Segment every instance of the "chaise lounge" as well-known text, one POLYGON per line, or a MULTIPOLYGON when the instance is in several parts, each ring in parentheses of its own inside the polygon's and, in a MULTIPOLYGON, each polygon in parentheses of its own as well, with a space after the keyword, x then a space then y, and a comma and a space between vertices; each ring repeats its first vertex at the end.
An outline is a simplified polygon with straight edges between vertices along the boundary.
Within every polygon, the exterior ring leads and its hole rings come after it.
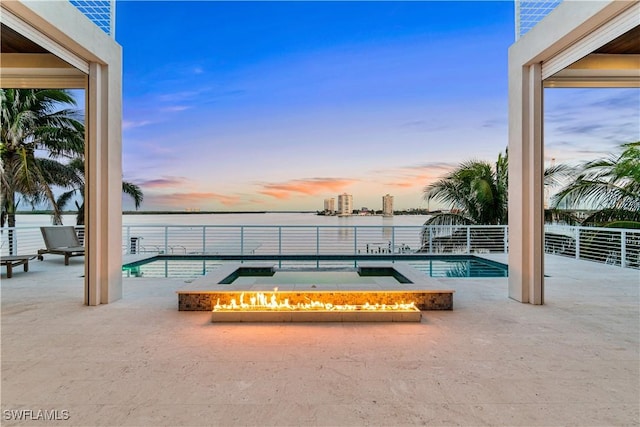
POLYGON ((52 254, 64 255, 65 259, 65 265, 69 265, 69 258, 72 257, 85 255, 85 249, 80 242, 73 226, 52 226, 50 227, 40 227, 41 231, 46 247, 46 249, 38 250, 38 259, 43 260, 43 254, 49 253, 52 254))
POLYGON ((24 265, 24 271, 28 273, 29 267, 29 260, 35 259, 38 255, 30 254, 28 255, 16 255, 4 256, 0 257, 1 263, 2 266, 6 266, 7 278, 12 278, 13 274, 13 268, 20 265, 24 265))

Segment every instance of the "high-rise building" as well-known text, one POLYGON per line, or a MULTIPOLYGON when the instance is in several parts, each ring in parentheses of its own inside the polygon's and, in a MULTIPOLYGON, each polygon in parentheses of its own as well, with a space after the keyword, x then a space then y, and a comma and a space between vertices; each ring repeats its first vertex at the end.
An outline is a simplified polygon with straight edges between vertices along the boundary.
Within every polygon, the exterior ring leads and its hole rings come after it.
POLYGON ((334 213, 335 211, 335 198, 330 198, 328 199, 324 199, 324 212, 327 213, 334 213))
POLYGON ((352 195, 345 193, 338 196, 338 215, 343 216, 351 215, 353 211, 353 199, 352 195))
POLYGON ((386 194, 386 195, 382 197, 382 212, 383 216, 393 216, 393 196, 386 194))

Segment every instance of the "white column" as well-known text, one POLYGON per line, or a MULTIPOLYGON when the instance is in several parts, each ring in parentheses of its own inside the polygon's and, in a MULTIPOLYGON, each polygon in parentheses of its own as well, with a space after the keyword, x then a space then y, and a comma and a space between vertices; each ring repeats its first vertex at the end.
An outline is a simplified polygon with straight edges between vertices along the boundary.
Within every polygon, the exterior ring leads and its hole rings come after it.
POLYGON ((543 211, 543 155, 542 84, 540 63, 526 66, 511 64, 509 72, 509 234, 509 297, 524 303, 543 304, 543 242, 544 234, 543 211))
POLYGON ((108 66, 96 63, 90 63, 89 86, 87 98, 87 130, 85 175, 86 179, 85 199, 86 207, 86 242, 87 248, 85 262, 85 303, 89 305, 104 304, 122 298, 121 201, 122 184, 121 149, 121 73, 120 63, 112 63, 108 66))

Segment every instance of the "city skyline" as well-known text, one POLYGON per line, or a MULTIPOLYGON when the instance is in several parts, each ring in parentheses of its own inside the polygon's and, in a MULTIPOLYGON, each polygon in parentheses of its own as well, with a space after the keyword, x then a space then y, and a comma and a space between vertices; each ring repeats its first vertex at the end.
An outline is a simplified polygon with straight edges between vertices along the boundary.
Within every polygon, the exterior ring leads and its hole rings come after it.
POLYGON ((393 196, 387 193, 386 195, 382 196, 382 200, 379 210, 375 207, 362 206, 361 208, 357 209, 355 207, 353 196, 352 194, 343 193, 336 197, 326 198, 323 201, 323 209, 318 209, 319 212, 324 212, 324 214, 336 214, 339 210, 343 214, 350 209, 347 208, 341 208, 340 198, 345 196, 350 198, 349 207, 350 205, 352 211, 373 211, 371 212, 379 211, 386 216, 392 216, 394 211, 393 206, 393 196), (336 200, 337 198, 339 208, 336 210, 336 200))
MULTIPOLYGON (((396 209, 427 208, 421 189, 462 162, 471 158, 492 161, 507 147, 507 48, 514 42, 513 2, 176 2, 118 2, 116 40, 124 47, 123 179, 140 185, 145 195, 143 210, 318 210, 317 201, 344 192, 357 194, 360 206, 377 206, 381 194, 394 193, 396 209), (158 26, 156 22, 172 22, 167 26, 158 26)), ((619 144, 640 138, 637 119, 640 91, 633 89, 545 89, 546 157, 561 162, 596 158, 615 151, 619 144)), ((124 209, 132 209, 130 201, 124 198, 124 209)))

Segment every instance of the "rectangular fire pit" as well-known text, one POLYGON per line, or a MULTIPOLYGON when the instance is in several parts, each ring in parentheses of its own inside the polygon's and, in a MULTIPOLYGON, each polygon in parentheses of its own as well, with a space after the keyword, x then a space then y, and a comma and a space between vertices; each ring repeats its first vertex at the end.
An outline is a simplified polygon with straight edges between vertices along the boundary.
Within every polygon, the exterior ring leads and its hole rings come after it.
POLYGON ((277 270, 272 264, 234 264, 223 267, 193 282, 188 287, 178 291, 179 311, 212 311, 212 322, 304 322, 321 321, 340 322, 363 321, 420 321, 421 315, 420 310, 451 310, 453 306, 453 290, 439 290, 439 282, 435 279, 428 277, 407 265, 388 264, 362 265, 356 269, 277 270))

